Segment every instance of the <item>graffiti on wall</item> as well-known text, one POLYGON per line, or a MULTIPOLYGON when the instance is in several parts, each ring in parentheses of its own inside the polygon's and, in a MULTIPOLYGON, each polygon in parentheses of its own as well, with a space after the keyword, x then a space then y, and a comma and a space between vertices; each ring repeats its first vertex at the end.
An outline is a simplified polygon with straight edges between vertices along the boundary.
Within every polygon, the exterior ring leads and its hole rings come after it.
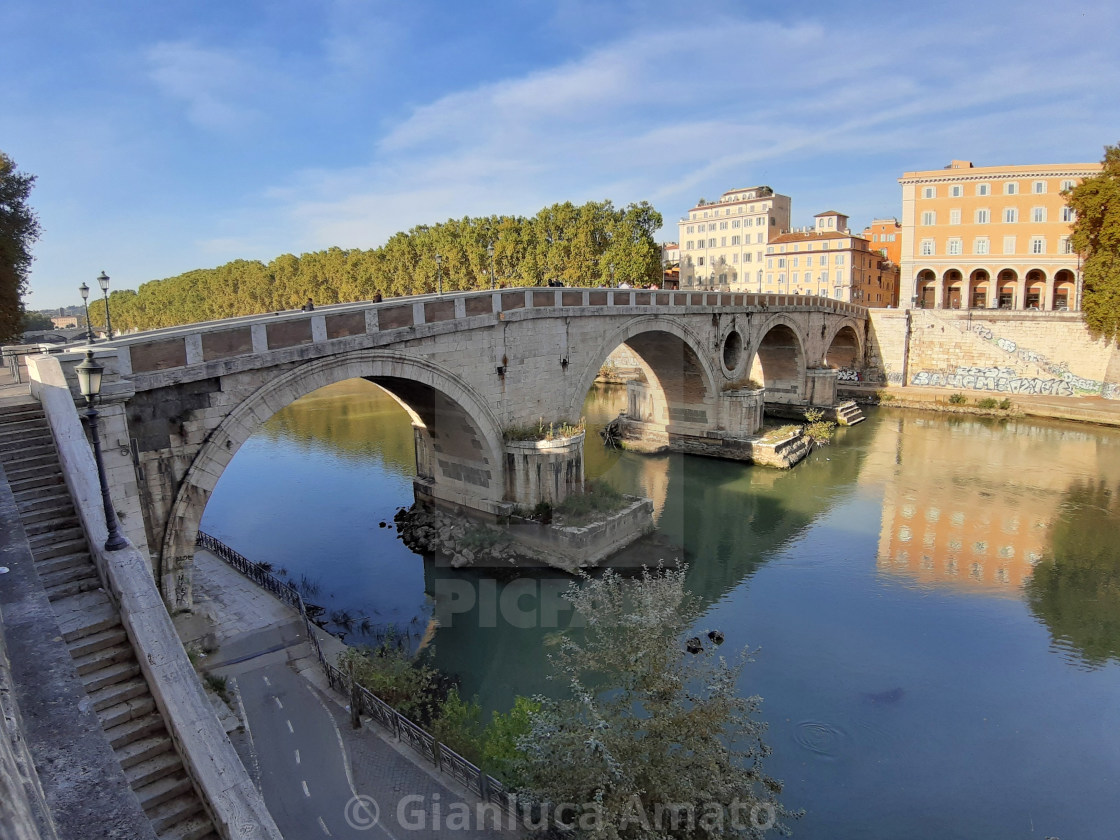
POLYGON ((958 368, 955 373, 920 371, 913 376, 912 384, 927 384, 937 387, 966 388, 976 390, 994 390, 1011 393, 1038 394, 1061 396, 1101 396, 1107 399, 1120 399, 1120 385, 1079 377, 1071 372, 1067 362, 1055 362, 1046 356, 1031 349, 1019 346, 1015 341, 996 335, 990 327, 984 324, 974 324, 972 329, 980 339, 992 344, 1025 365, 1033 365, 1051 377, 1036 377, 1022 376, 1011 368, 958 368), (979 384, 959 384, 964 381, 973 381, 979 384), (918 378, 931 380, 919 383, 918 378))
POLYGON ((841 368, 837 370, 837 382, 857 382, 861 381, 861 376, 859 372, 853 369, 841 368))

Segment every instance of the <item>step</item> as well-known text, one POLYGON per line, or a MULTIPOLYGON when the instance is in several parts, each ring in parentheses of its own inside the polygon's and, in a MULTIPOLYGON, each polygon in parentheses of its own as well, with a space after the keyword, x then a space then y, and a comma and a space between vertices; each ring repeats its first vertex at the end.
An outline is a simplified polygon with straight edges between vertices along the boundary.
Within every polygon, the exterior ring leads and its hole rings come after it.
POLYGON ((58 459, 57 455, 57 451, 52 439, 50 443, 42 443, 31 446, 24 447, 18 451, 12 451, 7 453, 3 463, 22 463, 24 460, 33 458, 46 457, 57 463, 58 459))
POLYGON ((41 407, 38 402, 33 400, 27 403, 7 405, 0 407, 0 422, 25 416, 46 419, 41 407))
POLYGON ((118 761, 123 769, 127 770, 132 767, 171 750, 177 761, 179 757, 174 753, 172 741, 166 734, 157 736, 153 736, 130 743, 115 751, 118 761))
POLYGON ((41 504, 49 503, 53 506, 64 500, 70 501, 69 489, 65 484, 25 489, 17 492, 13 487, 13 495, 22 515, 25 510, 32 509, 41 504))
POLYGON ((68 493, 64 499, 57 503, 37 505, 31 510, 21 513, 21 519, 26 529, 30 525, 37 525, 69 516, 77 516, 68 493))
POLYGON ((45 518, 37 522, 29 523, 24 520, 24 530, 29 538, 43 534, 68 530, 72 528, 80 528, 80 520, 72 511, 70 515, 62 515, 51 518, 45 518))
POLYGON ((116 664, 125 662, 134 657, 134 653, 130 643, 126 640, 115 645, 98 649, 74 658, 74 664, 78 674, 82 676, 90 675, 116 664))
POLYGON ((154 711, 156 707, 153 699, 150 694, 145 693, 97 712, 103 728, 107 730, 127 722, 144 716, 154 711))
POLYGON ((16 418, 5 418, 0 425, 0 437, 37 432, 51 433, 44 417, 20 417, 16 418))
POLYGON ((124 662, 117 662, 95 673, 84 675, 82 681, 87 693, 91 693, 101 688, 123 682, 140 674, 140 668, 138 663, 134 659, 124 662))
POLYGON ((94 634, 82 638, 69 645, 70 654, 76 660, 91 653, 118 645, 127 641, 127 633, 122 625, 117 625, 94 634))
POLYGON ((17 457, 29 448, 47 445, 53 445, 54 441, 48 430, 37 430, 14 433, 6 433, 0 429, 0 451, 17 457))
POLYGON ((83 534, 81 537, 76 539, 72 538, 58 541, 34 550, 33 555, 37 563, 51 559, 83 552, 88 552, 88 544, 83 534))
POLYGON ((133 791, 150 784, 157 780, 178 772, 182 772, 182 763, 177 752, 173 750, 169 750, 126 768, 125 775, 133 791))
POLYGON ((159 840, 220 840, 220 836, 215 833, 213 825, 209 818, 203 813, 192 816, 188 821, 179 823, 158 834, 159 840))
POLYGON ((94 691, 87 692, 95 711, 102 712, 122 703, 149 695, 147 683, 140 677, 135 677, 126 681, 117 683, 94 691))
POLYGON ((85 539, 84 531, 78 525, 58 527, 50 531, 32 536, 28 534, 28 542, 34 554, 38 554, 40 550, 55 544, 72 542, 85 539))
POLYGON ((120 749, 130 744, 162 733, 164 737, 167 737, 162 717, 155 711, 134 719, 123 722, 105 731, 106 736, 114 750, 120 749))
POLYGON ((57 458, 52 452, 35 456, 21 455, 4 462, 5 469, 9 482, 51 473, 60 473, 60 466, 57 458))
POLYGON ((88 552, 82 552, 58 557, 39 562, 35 564, 36 569, 41 576, 49 574, 60 570, 78 567, 84 567, 92 564, 90 556, 88 552))
POLYGON ((132 787, 141 805, 146 812, 165 802, 183 795, 193 793, 193 787, 190 779, 184 771, 164 776, 140 788, 132 787))
POLYGON ((14 494, 18 495, 22 491, 43 487, 48 487, 56 485, 65 485, 64 477, 59 472, 45 474, 31 475, 16 479, 9 478, 8 482, 14 494))
POLYGON ((157 835, 176 824, 187 821, 191 817, 202 811, 202 803, 192 790, 189 794, 181 795, 158 805, 146 812, 157 835))
POLYGON ((95 575, 44 588, 49 601, 53 602, 83 593, 97 591, 102 588, 100 578, 95 575))
POLYGON ((120 623, 119 612, 106 593, 90 591, 53 602, 52 606, 65 642, 71 643, 78 639, 98 633, 120 623))

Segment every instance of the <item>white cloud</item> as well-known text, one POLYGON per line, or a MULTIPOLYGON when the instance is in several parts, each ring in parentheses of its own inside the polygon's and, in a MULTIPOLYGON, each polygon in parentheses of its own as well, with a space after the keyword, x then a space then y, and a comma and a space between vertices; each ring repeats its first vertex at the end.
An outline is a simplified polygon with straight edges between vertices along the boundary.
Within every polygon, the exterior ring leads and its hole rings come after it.
POLYGON ((239 130, 254 120, 258 113, 251 104, 255 92, 265 85, 265 76, 251 57, 231 51, 199 46, 188 41, 159 42, 147 50, 146 55, 151 79, 165 95, 184 104, 189 120, 202 128, 219 131, 239 130))

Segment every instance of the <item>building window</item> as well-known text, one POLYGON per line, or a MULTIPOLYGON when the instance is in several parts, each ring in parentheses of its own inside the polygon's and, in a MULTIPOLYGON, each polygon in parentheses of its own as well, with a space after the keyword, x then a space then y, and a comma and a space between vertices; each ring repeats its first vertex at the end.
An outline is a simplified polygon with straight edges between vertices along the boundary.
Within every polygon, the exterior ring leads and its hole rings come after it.
POLYGON ((756 236, 756 244, 762 244, 764 241, 764 234, 762 233, 757 233, 756 236))
POLYGON ((752 256, 750 252, 745 252, 743 255, 743 261, 746 262, 751 262, 752 260, 752 256))
POLYGON ((1017 208, 1004 208, 1003 219, 1004 223, 1014 223, 1018 221, 1017 208))
POLYGON ((1046 185, 1045 181, 1035 181, 1032 186, 1033 194, 1044 194, 1046 191, 1046 185))
POLYGON ((731 227, 733 228, 739 228, 740 226, 740 220, 736 219, 731 221, 731 227))
POLYGON ((928 239, 922 239, 920 246, 920 256, 932 256, 934 252, 934 240, 930 238, 928 239))
POLYGON ((982 208, 975 211, 975 223, 980 224, 987 224, 990 220, 990 210, 986 208, 982 208))
POLYGON ((708 241, 708 247, 713 248, 715 247, 716 242, 715 238, 710 238, 708 241))
POLYGON ((703 266, 704 264, 704 257, 698 257, 697 264, 699 266, 703 266))
POLYGON ((1072 207, 1064 206, 1062 209, 1062 213, 1061 218, 1063 222, 1068 222, 1072 223, 1075 219, 1075 213, 1072 207))
POLYGON ((1036 255, 1045 253, 1045 239, 1042 237, 1032 237, 1030 244, 1030 253, 1036 255))
POLYGON ((693 242, 694 241, 690 240, 686 242, 686 249, 689 250, 693 249, 693 242))
POLYGON ((986 196, 990 194, 989 192, 990 188, 988 183, 977 184, 976 191, 976 196, 986 196))
POLYGON ((1014 254, 1016 247, 1016 236, 1005 236, 1003 239, 1003 254, 1014 254))
POLYGON ((1014 195, 1018 193, 1018 186, 1017 182, 1012 181, 1005 183, 1004 191, 1006 195, 1014 195))
POLYGON ((961 197, 963 193, 963 186, 958 184, 959 185, 952 185, 950 188, 950 197, 961 197))
POLYGON ((835 255, 835 261, 834 259, 836 265, 843 265, 845 262, 845 256, 842 252, 835 255))
POLYGON ((819 258, 819 265, 823 266, 827 266, 827 254, 821 254, 819 258))
POLYGON ((843 283, 844 279, 844 273, 841 269, 834 272, 835 276, 835 283, 839 284, 843 283))
POLYGON ((1047 219, 1046 207, 1034 207, 1032 210, 1032 222, 1037 223, 1044 223, 1047 219))
POLYGON ((959 225, 961 222, 961 212, 959 208, 954 208, 950 210, 950 225, 959 225))
POLYGON ((779 258, 778 261, 778 268, 782 268, 786 267, 786 259, 784 258, 779 258))
POLYGON ((962 254, 962 240, 959 238, 952 238, 948 240, 947 247, 947 254, 955 256, 962 254))
POLYGON ((731 237, 732 245, 739 245, 741 237, 737 235, 735 235, 731 237))
POLYGON ((933 211, 923 211, 921 218, 921 226, 931 226, 936 224, 936 213, 933 211))
POLYGON ((716 228, 716 223, 712 222, 708 224, 708 230, 710 231, 714 231, 718 228, 716 228))
POLYGON ((1062 192, 1073 189, 1074 185, 1074 181, 1070 180, 1063 180, 1061 183, 1061 188, 1062 192))
POLYGON ((973 252, 978 255, 985 255, 989 254, 989 241, 987 237, 979 237, 974 240, 974 245, 973 252))
POLYGON ((732 255, 732 263, 738 264, 738 254, 736 253, 732 255))
POLYGON ((931 199, 935 197, 936 193, 935 187, 925 187, 923 190, 923 199, 931 199))
POLYGON ((1071 238, 1067 236, 1068 237, 1061 237, 1059 241, 1059 252, 1063 254, 1069 254, 1073 253, 1073 247, 1071 238))

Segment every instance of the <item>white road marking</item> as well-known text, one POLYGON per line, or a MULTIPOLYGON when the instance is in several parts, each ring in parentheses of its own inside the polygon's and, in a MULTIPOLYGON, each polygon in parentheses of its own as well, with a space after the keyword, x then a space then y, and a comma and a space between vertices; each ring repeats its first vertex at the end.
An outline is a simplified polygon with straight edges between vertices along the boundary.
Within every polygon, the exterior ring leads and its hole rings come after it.
POLYGON ((310 797, 310 793, 306 780, 301 781, 302 788, 306 797, 310 797))
POLYGON ((267 676, 262 676, 264 682, 267 686, 271 686, 271 682, 267 676))
POLYGON ((294 730, 290 720, 286 720, 287 726, 289 730, 290 733, 294 734, 294 730))
POLYGON ((300 752, 297 748, 295 751, 295 762, 298 766, 301 763, 300 752))
POLYGON ((277 704, 278 708, 283 709, 283 705, 279 697, 277 696, 273 698, 277 704))
POLYGON ((318 819, 318 822, 324 832, 328 836, 332 836, 324 821, 321 815, 318 819))

